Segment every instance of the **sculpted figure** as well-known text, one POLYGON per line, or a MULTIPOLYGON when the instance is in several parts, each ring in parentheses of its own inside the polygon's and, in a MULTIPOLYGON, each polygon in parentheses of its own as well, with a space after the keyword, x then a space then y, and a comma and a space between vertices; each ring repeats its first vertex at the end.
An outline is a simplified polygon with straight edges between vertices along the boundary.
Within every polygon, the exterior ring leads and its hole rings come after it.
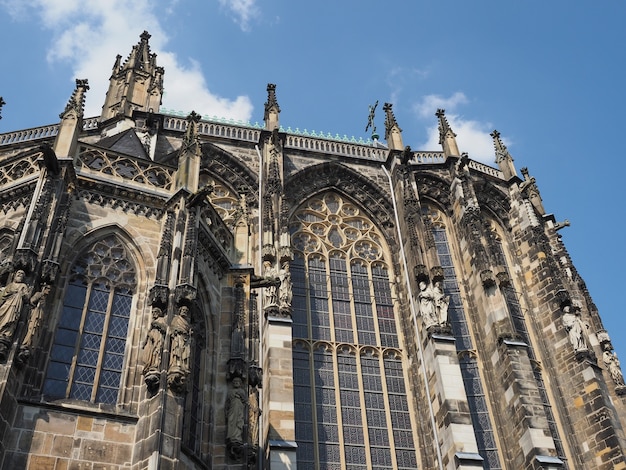
POLYGON ((292 286, 290 270, 288 262, 285 262, 281 271, 280 280, 279 292, 279 296, 280 308, 289 310, 291 308, 293 295, 292 290, 292 286))
POLYGON ((152 307, 152 320, 150 328, 143 345, 142 354, 142 358, 144 365, 143 374, 149 387, 157 386, 160 377, 163 343, 167 328, 167 324, 165 318, 165 313, 159 307, 152 307))
POLYGON ((39 292, 35 293, 30 299, 31 314, 29 320, 27 331, 20 347, 19 357, 20 361, 25 362, 30 356, 31 350, 38 339, 47 299, 47 297, 51 290, 51 285, 44 284, 39 292))
POLYGON ((441 280, 434 283, 433 289, 433 293, 436 315, 438 322, 438 324, 443 325, 448 323, 448 313, 449 303, 450 297, 445 295, 443 290, 441 280))
POLYGON ((239 446, 243 444, 243 437, 244 419, 246 411, 247 399, 245 391, 242 388, 242 382, 239 377, 235 377, 232 382, 232 388, 227 397, 226 403, 227 425, 227 434, 226 441, 229 446, 239 446))
POLYGON ((2 291, 0 295, 0 359, 4 359, 11 344, 16 327, 19 320, 21 311, 25 301, 28 301, 30 294, 30 287, 24 282, 25 274, 24 270, 19 270, 14 273, 13 281, 7 284, 2 291))
POLYGON ((605 350, 603 354, 603 361, 607 367, 608 370, 611 377, 617 386, 624 386, 625 384, 623 375, 620 366, 620 362, 615 353, 608 350, 605 350))
POLYGON ((168 384, 175 390, 180 392, 184 391, 186 384, 186 380, 190 372, 191 342, 191 335, 190 314, 188 306, 181 306, 171 322, 171 351, 170 362, 168 372, 168 384))
POLYGON ((419 288, 420 290, 418 294, 419 304, 419 310, 425 325, 427 328, 438 323, 438 317, 435 305, 435 293, 432 287, 424 281, 419 281, 419 288))
MULTIPOLYGON (((278 305, 277 288, 277 283, 269 283, 264 289, 264 307, 278 305)), ((275 279, 279 277, 277 272, 272 266, 271 262, 265 260, 264 265, 264 275, 265 279, 269 281, 275 279)))
POLYGON ((568 333, 569 340, 576 352, 588 350, 584 337, 584 325, 576 308, 568 305, 568 306, 563 307, 562 321, 568 333))
POLYGON ((249 429, 250 443, 254 446, 258 445, 259 434, 259 430, 258 423, 260 411, 258 403, 257 390, 253 389, 249 396, 249 403, 248 401, 249 409, 248 411, 249 415, 249 429))

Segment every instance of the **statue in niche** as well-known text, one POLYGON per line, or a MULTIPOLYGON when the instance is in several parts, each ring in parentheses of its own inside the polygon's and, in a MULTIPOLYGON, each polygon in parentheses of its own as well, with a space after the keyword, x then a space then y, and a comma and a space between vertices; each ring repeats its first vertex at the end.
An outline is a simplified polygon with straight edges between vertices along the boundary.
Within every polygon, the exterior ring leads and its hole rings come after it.
POLYGON ((579 308, 569 305, 563 307, 562 321, 568 334, 568 338, 576 353, 587 352, 588 350, 584 336, 585 326, 580 316, 579 308))
POLYGON ((167 325, 165 317, 165 313, 160 307, 152 307, 152 319, 149 331, 142 348, 142 359, 144 364, 143 375, 148 388, 152 390, 158 386, 160 380, 162 353, 164 339, 167 329, 167 325))
POLYGON ((185 391, 187 378, 190 372, 191 342, 192 332, 190 322, 190 312, 188 307, 184 305, 179 307, 178 311, 172 320, 170 327, 171 342, 170 347, 170 362, 167 375, 168 384, 174 391, 181 392, 185 391))
POLYGON ((236 376, 232 381, 232 387, 227 396, 225 407, 227 422, 227 431, 226 442, 231 458, 238 460, 241 458, 241 454, 243 450, 243 433, 245 421, 247 401, 247 395, 242 386, 242 379, 236 376))
MULTIPOLYGON (((264 292, 264 307, 273 306, 278 305, 278 282, 269 282, 265 285, 264 292)), ((278 274, 270 261, 266 261, 263 263, 264 267, 264 278, 268 281, 275 280, 279 280, 279 272, 278 274)))
POLYGON ((250 393, 248 403, 249 425, 249 436, 250 442, 253 447, 258 447, 259 432, 258 424, 260 412, 258 401, 257 390, 253 389, 250 393))
POLYGON ((38 340, 45 309, 47 298, 51 290, 51 286, 47 284, 44 284, 39 292, 35 293, 30 299, 31 314, 29 320, 27 331, 20 347, 18 358, 21 363, 27 362, 30 357, 34 345, 38 340))
POLYGON ((289 264, 290 263, 286 262, 282 264, 282 269, 280 273, 279 300, 280 310, 291 310, 293 294, 292 291, 292 284, 289 264))
POLYGON ((621 369, 620 362, 615 353, 609 350, 605 350, 603 354, 603 361, 607 367, 608 371, 616 386, 621 387, 625 386, 624 378, 621 369))
POLYGON ((418 295, 419 303, 419 312, 422 317, 425 326, 428 330, 433 327, 444 326, 448 324, 448 317, 449 297, 444 294, 441 281, 437 281, 433 284, 429 284, 422 280, 419 283, 419 291, 418 295))
POLYGON ((12 342, 14 333, 19 320, 24 303, 28 301, 31 294, 31 288, 24 282, 25 274, 24 270, 17 270, 14 275, 12 281, 6 285, 0 294, 0 360, 4 360, 7 356, 8 350, 12 342))
POLYGON ((433 292, 435 307, 435 311, 438 322, 439 325, 443 325, 448 323, 448 312, 450 297, 445 295, 442 285, 442 281, 436 281, 433 286, 433 292))

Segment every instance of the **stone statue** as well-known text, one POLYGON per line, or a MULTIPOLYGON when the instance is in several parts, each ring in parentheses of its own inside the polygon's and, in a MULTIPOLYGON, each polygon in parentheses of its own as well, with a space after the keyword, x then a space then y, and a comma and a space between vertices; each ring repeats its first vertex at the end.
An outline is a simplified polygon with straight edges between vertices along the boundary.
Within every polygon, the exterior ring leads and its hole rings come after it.
POLYGON ((616 385, 621 387, 625 386, 624 378, 620 366, 620 362, 615 353, 608 350, 605 350, 603 354, 603 361, 607 367, 610 375, 616 385))
POLYGON ((577 308, 568 305, 563 308, 562 322, 568 333, 569 340, 576 352, 584 352, 588 350, 584 336, 584 326, 577 308))
POLYGON ((257 390, 253 389, 249 396, 248 407, 249 421, 249 437, 251 445, 255 447, 258 446, 259 432, 259 428, 258 426, 260 411, 258 403, 257 390))
POLYGON ((443 325, 448 323, 448 312, 450 297, 445 295, 443 290, 441 281, 435 281, 433 288, 433 294, 435 307, 435 311, 437 319, 439 325, 443 325))
POLYGON ((424 324, 427 328, 438 324, 438 318, 436 313, 434 292, 431 286, 424 281, 419 281, 419 291, 418 295, 419 303, 419 312, 422 317, 424 324))
POLYGON ((170 327, 171 342, 170 347, 170 362, 168 370, 168 383, 172 389, 179 392, 183 392, 186 387, 186 381, 190 371, 191 343, 191 338, 192 332, 190 322, 190 315, 189 308, 183 305, 179 308, 178 312, 172 320, 170 327))
MULTIPOLYGON (((274 306, 278 305, 277 288, 277 283, 268 283, 264 289, 264 307, 274 306)), ((272 265, 270 261, 266 261, 263 263, 264 267, 264 275, 265 279, 270 280, 278 278, 278 274, 272 265)))
POLYGON ((38 339, 47 299, 47 297, 51 290, 51 286, 47 284, 44 284, 39 292, 35 293, 30 299, 31 314, 29 320, 27 331, 20 347, 20 351, 18 357, 21 362, 26 362, 30 357, 32 348, 38 339))
POLYGON ((279 304, 281 309, 290 310, 292 305, 292 298, 293 298, 291 277, 289 263, 285 262, 283 265, 280 275, 279 298, 279 304))
POLYGON ((160 307, 152 307, 152 319, 149 331, 143 345, 141 358, 144 364, 143 374, 148 388, 153 388, 157 386, 160 380, 162 353, 164 339, 167 329, 165 314, 160 307))
POLYGON ((243 431, 245 422, 247 399, 246 393, 242 388, 242 381, 239 377, 235 377, 232 381, 232 388, 227 396, 226 403, 227 432, 226 441, 228 447, 232 458, 239 459, 244 441, 243 431))
POLYGON ((28 285, 24 282, 25 274, 24 270, 17 270, 14 275, 12 281, 6 285, 0 294, 0 359, 5 359, 9 348, 12 342, 14 333, 20 317, 21 311, 25 301, 28 301, 31 291, 28 285))

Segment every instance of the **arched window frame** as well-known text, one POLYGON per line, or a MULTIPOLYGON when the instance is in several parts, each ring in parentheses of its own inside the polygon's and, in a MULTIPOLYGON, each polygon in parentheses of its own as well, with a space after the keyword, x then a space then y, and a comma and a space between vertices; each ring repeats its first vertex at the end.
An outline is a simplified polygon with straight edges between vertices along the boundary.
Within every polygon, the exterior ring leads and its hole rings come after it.
POLYGON ((328 190, 307 200, 292 216, 292 244, 295 250, 295 258, 291 269, 294 286, 294 386, 296 397, 296 440, 298 444, 298 463, 305 468, 416 468, 418 443, 411 405, 406 363, 403 359, 401 328, 389 253, 382 233, 363 209, 343 195, 328 190), (402 382, 401 393, 388 393, 388 387, 396 387, 402 382))
POLYGON ((128 379, 129 368, 130 334, 133 330, 137 288, 139 284, 136 255, 122 234, 109 232, 99 237, 93 237, 83 242, 76 251, 79 255, 69 264, 51 344, 42 391, 43 398, 47 400, 75 400, 107 407, 119 407, 123 401, 123 392, 128 379))

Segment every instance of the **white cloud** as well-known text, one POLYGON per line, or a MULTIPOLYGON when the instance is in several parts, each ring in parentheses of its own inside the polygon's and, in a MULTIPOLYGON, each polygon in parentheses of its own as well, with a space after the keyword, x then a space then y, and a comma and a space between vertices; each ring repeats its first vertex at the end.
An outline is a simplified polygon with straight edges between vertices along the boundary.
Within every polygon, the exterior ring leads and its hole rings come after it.
POLYGON ((244 31, 250 31, 250 24, 251 20, 258 16, 259 13, 256 4, 255 6, 256 0, 218 0, 221 6, 231 11, 234 16, 234 20, 240 27, 244 31))
MULTIPOLYGON (((240 96, 233 100, 219 96, 208 89, 199 65, 193 62, 188 66, 181 64, 175 53, 166 50, 168 38, 154 10, 154 4, 148 0, 137 0, 130 2, 123 0, 108 0, 104 2, 85 2, 81 0, 4 0, 1 5, 11 14, 17 16, 37 14, 42 23, 53 35, 47 55, 49 61, 54 62, 64 61, 70 63, 75 78, 88 78, 90 90, 87 94, 85 116, 96 116, 100 114, 116 55, 120 54, 125 60, 133 46, 139 42, 139 36, 145 28, 152 36, 150 43, 151 51, 157 53, 157 63, 165 68, 163 105, 168 108, 189 112, 193 109, 200 114, 247 121, 252 114, 252 106, 248 97, 240 96)), ((174 6, 178 0, 172 0, 170 7, 174 6)), ((72 89, 68 89, 68 97, 72 89)))
MULTIPOLYGON (((439 95, 430 95, 423 97, 421 101, 413 105, 414 112, 421 118, 433 119, 437 109, 446 109, 445 117, 456 135, 456 139, 460 152, 467 152, 470 158, 490 165, 494 165, 495 155, 493 140, 490 134, 493 130, 492 123, 468 119, 458 112, 457 108, 470 102, 463 92, 457 92, 449 97, 443 97, 439 95)), ((438 125, 436 124, 427 129, 427 140, 420 148, 435 149, 440 148, 438 125)))

